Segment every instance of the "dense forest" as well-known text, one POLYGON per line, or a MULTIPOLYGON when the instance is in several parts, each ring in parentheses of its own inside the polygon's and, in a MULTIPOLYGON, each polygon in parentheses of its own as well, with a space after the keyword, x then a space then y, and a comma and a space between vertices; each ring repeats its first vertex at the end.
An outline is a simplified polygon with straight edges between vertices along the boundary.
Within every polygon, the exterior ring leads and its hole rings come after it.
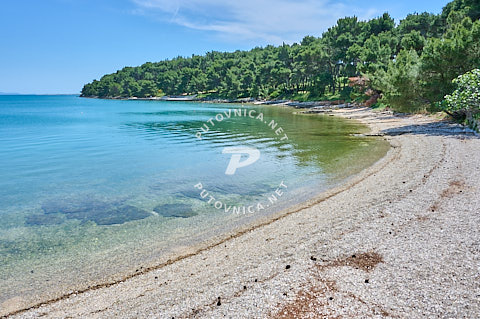
POLYGON ((446 95, 452 93, 456 88, 455 79, 459 76, 480 67, 480 2, 476 0, 455 0, 446 5, 440 14, 414 13, 397 23, 386 13, 379 17, 368 21, 359 21, 357 17, 348 17, 340 19, 320 37, 306 36, 299 44, 275 46, 257 47, 249 51, 221 52, 209 52, 202 56, 180 57, 154 63, 149 62, 137 67, 127 67, 85 85, 81 96, 106 98, 123 97, 145 97, 169 95, 196 94, 200 97, 233 99, 248 97, 267 99, 289 99, 304 100, 337 99, 365 101, 375 96, 374 103, 384 104, 401 111, 415 111, 438 107, 446 95))

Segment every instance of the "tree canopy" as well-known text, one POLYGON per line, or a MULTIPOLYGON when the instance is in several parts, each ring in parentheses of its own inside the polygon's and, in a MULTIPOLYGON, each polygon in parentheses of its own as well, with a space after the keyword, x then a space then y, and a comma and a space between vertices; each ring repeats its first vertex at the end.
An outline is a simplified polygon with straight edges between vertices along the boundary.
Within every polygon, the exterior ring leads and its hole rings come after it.
POLYGON ((356 16, 342 18, 319 37, 305 36, 299 44, 259 47, 247 51, 223 52, 211 51, 202 56, 179 57, 154 63, 149 62, 137 67, 127 67, 85 85, 82 90, 82 96, 109 98, 116 97, 146 97, 166 95, 198 94, 202 96, 216 98, 281 98, 314 99, 326 98, 349 99, 353 88, 348 85, 348 77, 363 77, 368 79, 369 89, 378 92, 383 102, 397 109, 414 110, 430 107, 440 101, 456 87, 452 80, 462 74, 480 66, 480 4, 475 0, 454 0, 445 6, 440 14, 416 13, 410 14, 396 25, 388 13, 367 21, 361 21, 356 16))

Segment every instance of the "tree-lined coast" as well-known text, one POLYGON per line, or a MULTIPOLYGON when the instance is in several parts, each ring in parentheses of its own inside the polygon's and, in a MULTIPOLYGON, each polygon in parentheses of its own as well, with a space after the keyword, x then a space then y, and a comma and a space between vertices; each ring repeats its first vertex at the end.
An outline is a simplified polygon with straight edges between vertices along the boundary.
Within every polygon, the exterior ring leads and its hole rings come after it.
POLYGON ((451 104, 443 102, 445 96, 452 93, 456 87, 454 79, 480 66, 480 4, 473 0, 456 0, 447 4, 439 14, 425 13, 411 13, 397 24, 388 13, 367 21, 361 21, 356 17, 348 17, 340 19, 319 37, 307 36, 299 43, 289 45, 258 47, 249 51, 219 52, 213 51, 201 56, 179 57, 154 63, 149 62, 137 67, 127 67, 85 85, 81 96, 107 98, 148 97, 194 95, 202 99, 239 99, 244 98, 267 99, 288 99, 300 101, 331 100, 346 100, 380 106, 388 106, 398 111, 411 112, 430 110, 453 110, 451 104))

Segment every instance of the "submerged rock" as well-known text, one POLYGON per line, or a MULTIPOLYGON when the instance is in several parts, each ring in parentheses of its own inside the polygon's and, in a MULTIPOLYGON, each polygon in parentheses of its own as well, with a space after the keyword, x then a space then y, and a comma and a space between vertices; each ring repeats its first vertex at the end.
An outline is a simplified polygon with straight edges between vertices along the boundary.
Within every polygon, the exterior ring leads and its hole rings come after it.
POLYGON ((69 215, 68 218, 75 218, 76 215, 82 215, 86 212, 95 211, 99 211, 111 209, 115 203, 111 202, 102 201, 95 199, 83 199, 81 200, 60 200, 50 201, 42 205, 42 208, 46 214, 54 214, 59 213, 69 215))
POLYGON ((105 225, 122 224, 129 221, 143 219, 151 216, 151 213, 145 210, 129 205, 123 205, 118 202, 107 202, 94 199, 92 200, 83 199, 79 201, 68 201, 64 200, 58 201, 52 201, 44 204, 41 208, 45 211, 45 216, 63 214, 66 218, 79 220, 83 222, 92 221, 99 225, 105 225))
POLYGON ((152 215, 149 212, 130 205, 126 205, 121 207, 117 208, 104 212, 100 212, 92 216, 90 220, 93 220, 96 224, 101 225, 105 225, 122 224, 128 221, 144 219, 152 215))
POLYGON ((161 215, 161 216, 168 217, 172 217, 187 218, 192 217, 198 215, 191 209, 193 208, 189 205, 181 203, 177 203, 179 204, 165 204, 159 205, 154 208, 154 211, 161 215))

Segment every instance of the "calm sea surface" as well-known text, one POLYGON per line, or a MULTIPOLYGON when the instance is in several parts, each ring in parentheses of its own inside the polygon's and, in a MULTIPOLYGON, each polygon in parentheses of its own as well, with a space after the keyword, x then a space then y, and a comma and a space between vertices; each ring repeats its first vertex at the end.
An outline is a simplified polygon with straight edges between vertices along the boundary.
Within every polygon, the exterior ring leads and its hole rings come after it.
MULTIPOLYGON (((305 200, 377 161, 389 148, 384 140, 353 136, 367 129, 355 122, 327 116, 297 114, 294 109, 280 107, 182 102, 130 101, 83 99, 76 96, 0 96, 0 307, 3 311, 60 295, 71 290, 82 289, 103 281, 114 280, 135 272, 141 266, 153 265, 186 251, 190 247, 216 239, 241 227, 305 200), (257 149, 259 157, 254 163, 237 169, 233 175, 224 174, 233 156, 225 150, 234 147, 257 149)), ((247 160, 248 154, 242 154, 239 163, 247 160)))

